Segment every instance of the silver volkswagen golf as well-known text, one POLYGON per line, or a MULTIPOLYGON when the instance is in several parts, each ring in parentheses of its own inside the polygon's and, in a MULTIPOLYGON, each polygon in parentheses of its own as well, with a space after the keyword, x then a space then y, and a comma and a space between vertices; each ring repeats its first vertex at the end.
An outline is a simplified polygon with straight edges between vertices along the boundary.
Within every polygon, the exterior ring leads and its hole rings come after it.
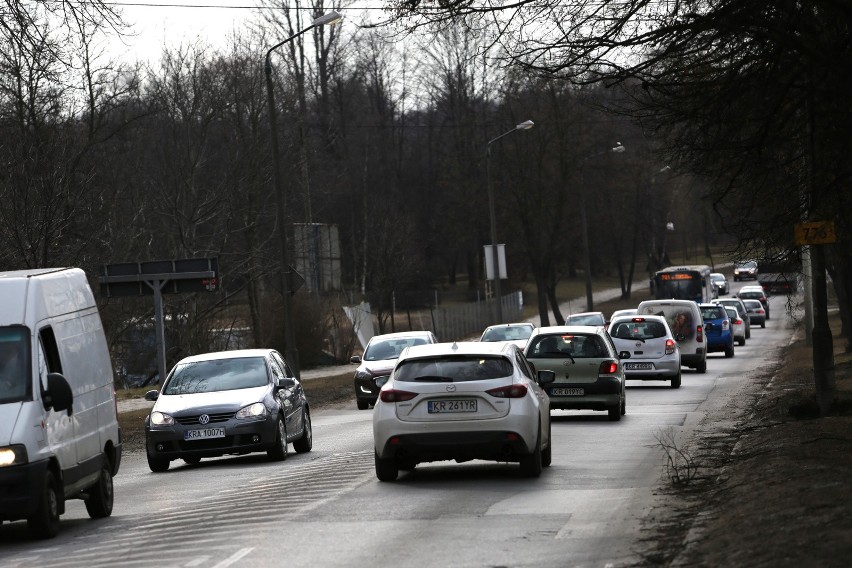
POLYGON ((147 459, 150 469, 155 472, 167 471, 171 460, 180 459, 194 465, 203 458, 265 451, 272 460, 285 460, 291 441, 296 452, 309 452, 312 447, 312 433, 309 404, 301 384, 293 375, 279 353, 271 349, 253 349, 202 354, 186 358, 177 363, 169 374, 160 391, 153 390, 146 393, 145 399, 156 401, 145 423, 147 459))

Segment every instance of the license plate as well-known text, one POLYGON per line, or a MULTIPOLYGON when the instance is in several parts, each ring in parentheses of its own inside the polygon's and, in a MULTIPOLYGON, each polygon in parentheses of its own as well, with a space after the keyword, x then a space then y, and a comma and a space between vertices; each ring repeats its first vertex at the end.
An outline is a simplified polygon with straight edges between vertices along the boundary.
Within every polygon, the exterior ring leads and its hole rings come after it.
POLYGON ((551 395, 556 396, 584 396, 584 388, 553 388, 550 392, 551 395))
POLYGON ((652 370, 654 366, 650 363, 625 363, 625 370, 652 370))
POLYGON ((459 400, 451 400, 429 401, 428 404, 428 413, 443 413, 466 412, 477 412, 477 401, 474 399, 461 399, 459 400))
POLYGON ((209 428, 188 430, 184 432, 184 440, 186 441, 203 439, 220 438, 225 437, 225 430, 222 426, 218 428, 209 428))

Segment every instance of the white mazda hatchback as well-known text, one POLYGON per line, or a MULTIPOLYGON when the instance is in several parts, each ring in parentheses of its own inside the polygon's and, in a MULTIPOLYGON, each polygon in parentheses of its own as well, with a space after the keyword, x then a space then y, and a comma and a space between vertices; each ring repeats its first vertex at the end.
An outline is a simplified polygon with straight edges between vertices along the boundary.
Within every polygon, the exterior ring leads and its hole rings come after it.
POLYGON ((536 478, 551 461, 550 413, 549 398, 540 385, 554 381, 553 371, 541 370, 536 374, 515 344, 506 342, 462 342, 414 346, 403 351, 390 377, 381 389, 373 414, 376 476, 382 481, 395 481, 400 470, 412 471, 418 463, 449 460, 461 462, 477 459, 504 462, 518 462, 523 475, 536 478))

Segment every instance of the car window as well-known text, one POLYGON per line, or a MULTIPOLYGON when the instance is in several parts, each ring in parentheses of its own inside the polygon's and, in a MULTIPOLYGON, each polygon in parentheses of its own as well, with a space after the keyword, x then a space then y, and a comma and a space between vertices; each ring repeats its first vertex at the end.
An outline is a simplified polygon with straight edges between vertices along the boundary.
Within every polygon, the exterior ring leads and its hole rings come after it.
POLYGON ((618 323, 614 329, 613 337, 620 339, 640 339, 644 340, 665 337, 667 333, 665 326, 658 321, 646 321, 642 322, 626 322, 618 323))
POLYGON ((726 308, 726 312, 728 313, 730 319, 735 320, 733 319, 738 319, 739 317, 738 311, 734 308, 726 308))
POLYGON ((703 319, 723 319, 727 316, 724 308, 716 306, 717 307, 700 307, 701 314, 703 319))
POLYGON ((753 299, 759 299, 763 297, 763 293, 762 292, 758 292, 756 291, 752 292, 746 291, 748 292, 740 292, 739 296, 742 298, 753 299))
POLYGON ((598 358, 610 356, 602 339, 595 335, 574 334, 570 335, 541 335, 535 338, 526 353, 528 359, 553 358, 598 358))
POLYGON ((214 392, 258 387, 266 385, 269 381, 265 359, 261 357, 248 357, 246 358, 234 358, 182 363, 178 364, 163 389, 162 394, 173 395, 214 392))
POLYGON ((494 356, 466 355, 464 356, 445 356, 429 358, 408 359, 399 364, 395 371, 394 380, 404 382, 462 382, 494 379, 513 375, 513 364, 503 356, 494 356))
POLYGON ((604 317, 595 314, 593 315, 588 315, 568 316, 566 319, 566 325, 589 325, 594 326, 601 325, 605 325, 604 317))

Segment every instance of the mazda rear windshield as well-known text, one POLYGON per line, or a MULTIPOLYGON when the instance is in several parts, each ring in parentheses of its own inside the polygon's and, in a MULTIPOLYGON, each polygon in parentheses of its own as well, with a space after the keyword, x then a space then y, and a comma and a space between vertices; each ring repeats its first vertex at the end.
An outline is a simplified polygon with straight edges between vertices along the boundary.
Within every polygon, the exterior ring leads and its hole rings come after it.
POLYGON ((406 360, 399 364, 395 371, 395 380, 405 382, 459 382, 487 380, 510 376, 513 374, 513 365, 509 360, 501 356, 490 356, 460 355, 406 360))

